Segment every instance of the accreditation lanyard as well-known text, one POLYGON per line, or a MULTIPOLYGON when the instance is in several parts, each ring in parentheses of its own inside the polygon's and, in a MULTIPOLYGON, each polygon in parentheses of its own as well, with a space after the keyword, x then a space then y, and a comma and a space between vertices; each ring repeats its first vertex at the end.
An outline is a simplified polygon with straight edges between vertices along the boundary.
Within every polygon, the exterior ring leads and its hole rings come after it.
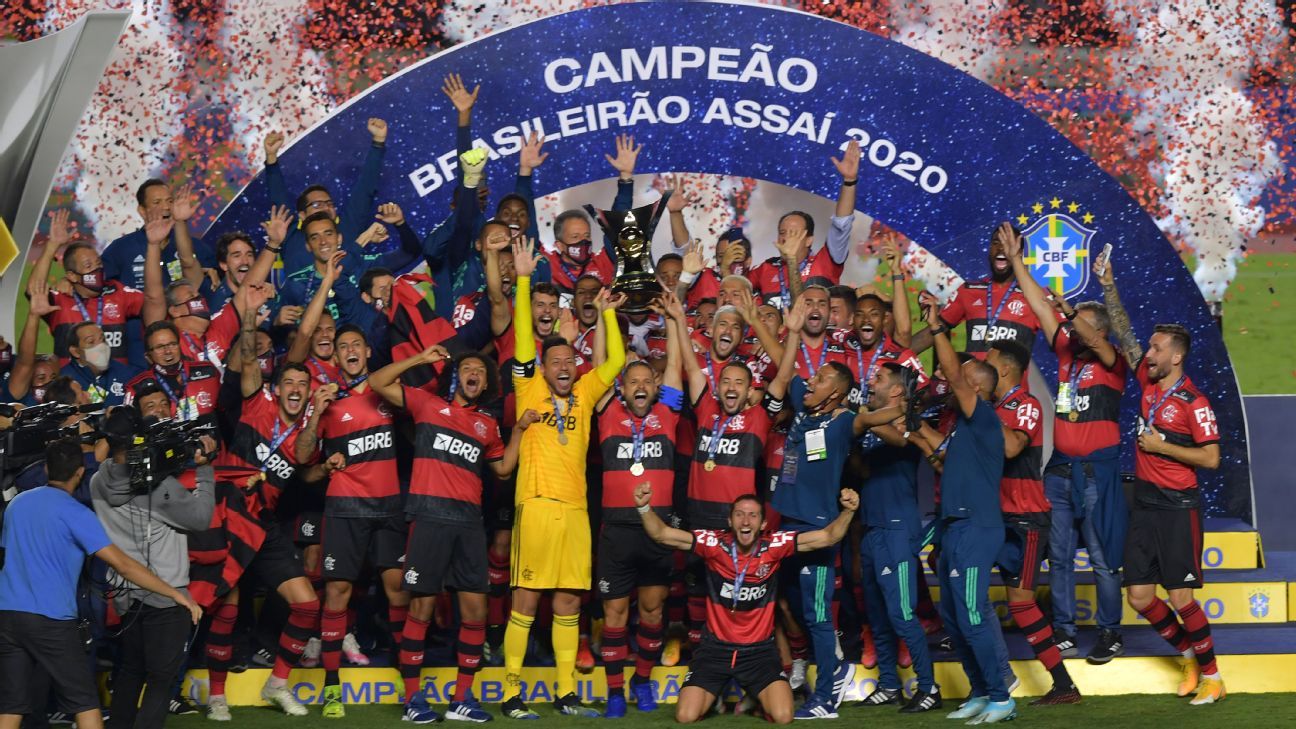
POLYGON ((1007 402, 1021 389, 1021 385, 1019 384, 1008 391, 995 405, 996 409, 1000 408, 1003 404, 1007 402))
POLYGON ((991 283, 987 289, 986 302, 986 319, 987 327, 994 327, 998 320, 1007 301, 1011 298, 1017 287, 1016 283, 1014 280, 1009 286, 1004 296, 994 308, 992 314, 993 294, 993 283, 991 283))
POLYGON ((207 355, 205 346, 189 332, 181 332, 190 350, 199 361, 206 361, 207 355))
POLYGON ((166 374, 161 367, 155 366, 155 379, 173 404, 177 407, 179 420, 188 420, 187 414, 188 406, 187 390, 188 374, 183 362, 181 363, 177 377, 179 382, 178 391, 173 391, 167 382, 166 374))
POLYGON ((1176 392, 1184 383, 1186 379, 1186 375, 1182 375, 1154 404, 1150 406, 1146 422, 1149 427, 1154 427, 1157 414, 1162 407, 1172 394, 1176 392))
POLYGON ((369 374, 366 373, 349 382, 343 381, 339 386, 339 397, 346 397, 350 396, 352 390, 358 387, 368 380, 369 374))
POLYGON ((804 340, 799 342, 799 346, 811 379, 813 378, 818 370, 823 366, 826 361, 829 345, 827 336, 825 335, 821 348, 818 364, 811 366, 809 351, 805 344, 804 340))
MULTIPOLYGON (((79 311, 85 321, 90 321, 90 316, 88 310, 81 296, 76 291, 72 291, 72 295, 79 311)), ((97 310, 95 321, 101 328, 103 324, 103 313, 104 309, 103 296, 96 297, 97 310)))
POLYGON ((857 361, 858 365, 859 383, 860 390, 864 401, 867 403, 871 388, 868 383, 870 382, 874 372, 874 369, 883 350, 886 340, 884 335, 883 339, 875 344, 873 353, 867 367, 864 366, 862 352, 857 361))

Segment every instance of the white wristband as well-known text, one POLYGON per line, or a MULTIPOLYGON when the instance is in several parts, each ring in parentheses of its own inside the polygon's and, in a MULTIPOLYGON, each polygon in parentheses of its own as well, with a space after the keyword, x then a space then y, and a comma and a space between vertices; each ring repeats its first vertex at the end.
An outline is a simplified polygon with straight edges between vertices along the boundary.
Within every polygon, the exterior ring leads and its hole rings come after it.
POLYGON ((637 507, 637 511, 641 514, 645 514, 651 511, 651 505, 643 505, 637 507))
POLYGON ((683 271, 679 277, 679 281, 688 287, 698 278, 699 274, 693 272, 683 271))

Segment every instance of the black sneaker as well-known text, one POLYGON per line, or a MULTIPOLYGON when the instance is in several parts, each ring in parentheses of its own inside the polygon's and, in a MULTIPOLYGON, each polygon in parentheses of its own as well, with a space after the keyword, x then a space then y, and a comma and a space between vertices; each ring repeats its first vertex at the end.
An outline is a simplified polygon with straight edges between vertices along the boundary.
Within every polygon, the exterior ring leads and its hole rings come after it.
POLYGON ((872 707, 888 705, 897 705, 903 702, 903 698, 900 690, 881 688, 877 688, 859 703, 860 706, 872 707))
POLYGON ((250 660, 252 664, 259 667, 273 667, 275 662, 275 655, 266 649, 262 648, 257 650, 250 660))
POLYGON ((501 713, 506 717, 511 719, 526 720, 531 720, 540 719, 539 715, 529 709, 519 696, 515 696, 502 704, 501 705, 501 713))
POLYGON ((1078 649, 1076 644, 1075 637, 1063 634, 1058 634, 1056 642, 1056 646, 1061 654, 1062 658, 1073 658, 1078 657, 1078 649))
POLYGON ((1086 659, 1088 663, 1095 665, 1103 665, 1124 654, 1123 640, 1119 632, 1105 629, 1101 633, 1098 641, 1086 659))
POLYGON ((937 650, 944 652, 953 652, 955 649, 952 637, 946 634, 940 638, 940 639, 937 643, 937 650))
POLYGON ((195 715, 200 714, 199 710, 187 697, 181 696, 176 696, 170 700, 168 708, 169 714, 174 716, 195 715))
POLYGON ((1031 706, 1043 706, 1056 705, 1077 704, 1081 702, 1081 695, 1077 688, 1073 685, 1064 687, 1055 684, 1047 694, 1031 702, 1031 706))
POLYGON ((589 718, 598 718, 602 715, 595 709, 584 706, 574 692, 565 695, 554 701, 554 707, 561 714, 565 715, 589 718))
POLYGON ((940 694, 939 686, 934 686, 931 692, 925 693, 916 692, 906 704, 900 709, 900 713, 920 713, 942 708, 942 700, 940 694))

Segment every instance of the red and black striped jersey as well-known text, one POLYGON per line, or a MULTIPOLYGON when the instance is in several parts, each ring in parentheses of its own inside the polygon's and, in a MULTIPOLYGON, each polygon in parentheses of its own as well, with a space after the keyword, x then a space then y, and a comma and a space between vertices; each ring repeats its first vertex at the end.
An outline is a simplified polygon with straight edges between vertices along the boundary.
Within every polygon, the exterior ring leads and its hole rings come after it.
POLYGON ((339 367, 331 360, 325 360, 311 354, 302 364, 310 371, 310 381, 312 394, 319 386, 332 383, 339 385, 339 390, 343 389, 344 381, 339 367))
POLYGON ((243 399, 238 420, 229 439, 216 460, 215 468, 218 479, 231 481, 242 488, 255 474, 264 474, 265 478, 257 488, 259 495, 257 508, 250 509, 254 516, 262 515, 269 518, 285 489, 289 486, 297 472, 298 464, 294 455, 296 441, 303 423, 304 414, 292 423, 284 422, 280 415, 279 402, 264 388, 248 398, 243 399))
POLYGON ((1071 392, 1071 409, 1064 412, 1059 403, 1054 423, 1054 447, 1063 454, 1070 456, 1085 456, 1095 451, 1118 445, 1120 441, 1119 422, 1121 400, 1128 371, 1124 358, 1118 354, 1113 367, 1106 367, 1096 359, 1080 359, 1075 356, 1079 341, 1072 324, 1068 322, 1058 326, 1052 346, 1058 358, 1058 373, 1059 389, 1068 388, 1071 392), (1070 419, 1072 411, 1076 414, 1074 422, 1070 419))
POLYGON ((401 514, 401 495, 397 464, 392 411, 387 403, 369 387, 362 391, 349 393, 333 401, 320 417, 317 434, 323 448, 323 459, 340 452, 346 458, 346 468, 331 473, 325 495, 324 513, 329 516, 348 517, 383 517, 401 514))
POLYGON ((749 406, 732 417, 724 414, 717 399, 711 396, 709 386, 694 405, 697 428, 697 436, 691 465, 687 494, 688 524, 695 528, 723 529, 727 525, 732 503, 737 497, 756 493, 758 473, 763 467, 765 440, 771 427, 770 411, 776 413, 781 409, 781 402, 766 397, 762 405, 749 406), (713 466, 709 471, 706 464, 713 460, 713 466))
MULTIPOLYGON (((1172 382, 1165 391, 1148 377, 1148 365, 1145 358, 1136 369, 1136 378, 1142 388, 1139 423, 1154 426, 1164 437, 1166 442, 1183 447, 1199 447, 1219 442, 1220 436, 1215 415, 1209 401, 1185 374, 1181 382, 1172 382)), ((1191 508, 1197 505, 1197 476, 1194 468, 1168 456, 1149 453, 1137 447, 1135 453, 1136 479, 1152 488, 1144 488, 1139 484, 1135 492, 1135 503, 1153 508, 1191 508)))
MULTIPOLYGON (((768 259, 756 267, 748 276, 757 294, 767 303, 784 310, 788 309, 791 305, 789 286, 783 259, 776 256, 768 259)), ((799 267, 802 280, 819 277, 826 278, 834 284, 838 283, 844 269, 844 263, 838 263, 833 260, 827 246, 823 245, 815 252, 809 254, 799 267)))
POLYGON ((221 373, 216 367, 205 362, 184 360, 170 372, 156 365, 138 374, 126 384, 125 404, 133 406, 137 389, 148 382, 154 382, 167 396, 171 404, 171 417, 184 421, 198 421, 214 424, 221 384, 221 373))
POLYGON ((205 332, 199 336, 180 330, 179 343, 183 358, 215 364, 223 362, 240 330, 240 319, 233 303, 227 303, 213 315, 205 332))
POLYGON ((477 410, 461 407, 424 390, 403 386, 405 408, 415 420, 415 454, 409 492, 405 508, 407 514, 416 518, 455 523, 480 523, 483 480, 488 463, 503 458, 504 446, 496 419, 477 410))
POLYGON ((1040 323, 1014 280, 1001 283, 987 281, 965 282, 940 312, 940 318, 950 329, 966 321, 966 351, 983 360, 993 342, 1004 340, 1015 341, 1030 350, 1040 323))
POLYGON ((869 397, 868 386, 879 367, 889 362, 913 369, 918 373, 918 387, 923 388, 927 387, 928 379, 921 361, 913 351, 896 343, 893 339, 885 335, 870 349, 864 350, 856 334, 852 333, 845 341, 850 360, 845 364, 850 368, 856 384, 847 398, 846 406, 856 409, 864 408, 869 397))
POLYGON ((674 480, 675 441, 680 415, 662 402, 655 403, 644 418, 638 418, 632 414, 621 397, 612 398, 597 420, 603 466, 602 489, 602 520, 609 523, 641 524, 634 498, 635 487, 646 482, 652 486, 652 506, 664 520, 669 518, 674 480), (637 476, 631 470, 637 461, 644 470, 637 476))
POLYGON ((46 315, 45 321, 53 336, 55 352, 60 359, 60 366, 66 366, 70 359, 67 344, 68 331, 75 325, 88 320, 99 325, 112 351, 112 357, 124 362, 128 356, 125 334, 127 320, 141 316, 145 298, 143 292, 126 286, 116 281, 109 281, 98 297, 83 298, 74 292, 70 294, 50 292, 50 300, 59 309, 46 315))
POLYGON ((1004 472, 1000 484, 1001 510, 1005 513, 1036 513, 1052 511, 1044 492, 1043 475, 1043 427, 1042 410, 1038 400, 1020 388, 995 404, 995 410, 1001 421, 1007 428, 1027 434, 1029 438, 1027 445, 1016 457, 1004 460, 1004 472))
POLYGON ((734 543, 734 535, 729 530, 694 530, 692 551, 702 559, 705 567, 707 592, 706 625, 710 634, 720 641, 733 644, 757 644, 773 637, 775 605, 777 601, 779 568, 781 561, 796 554, 797 533, 780 531, 767 532, 759 536, 750 554, 737 553, 734 543))
POLYGON ((837 362, 850 368, 852 358, 846 345, 845 330, 831 328, 826 330, 820 344, 816 346, 809 345, 802 336, 800 340, 795 363, 797 375, 808 381, 822 367, 828 362, 837 362))

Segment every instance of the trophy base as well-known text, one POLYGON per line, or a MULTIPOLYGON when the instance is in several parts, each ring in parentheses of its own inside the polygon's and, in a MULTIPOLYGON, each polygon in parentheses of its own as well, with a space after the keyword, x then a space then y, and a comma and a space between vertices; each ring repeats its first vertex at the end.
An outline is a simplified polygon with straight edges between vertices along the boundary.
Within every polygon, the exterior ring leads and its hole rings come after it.
POLYGON ((650 306, 656 298, 664 292, 654 275, 644 272, 627 273, 616 279, 612 288, 613 293, 626 295, 626 302, 620 307, 619 312, 627 314, 638 314, 650 312, 650 306))

